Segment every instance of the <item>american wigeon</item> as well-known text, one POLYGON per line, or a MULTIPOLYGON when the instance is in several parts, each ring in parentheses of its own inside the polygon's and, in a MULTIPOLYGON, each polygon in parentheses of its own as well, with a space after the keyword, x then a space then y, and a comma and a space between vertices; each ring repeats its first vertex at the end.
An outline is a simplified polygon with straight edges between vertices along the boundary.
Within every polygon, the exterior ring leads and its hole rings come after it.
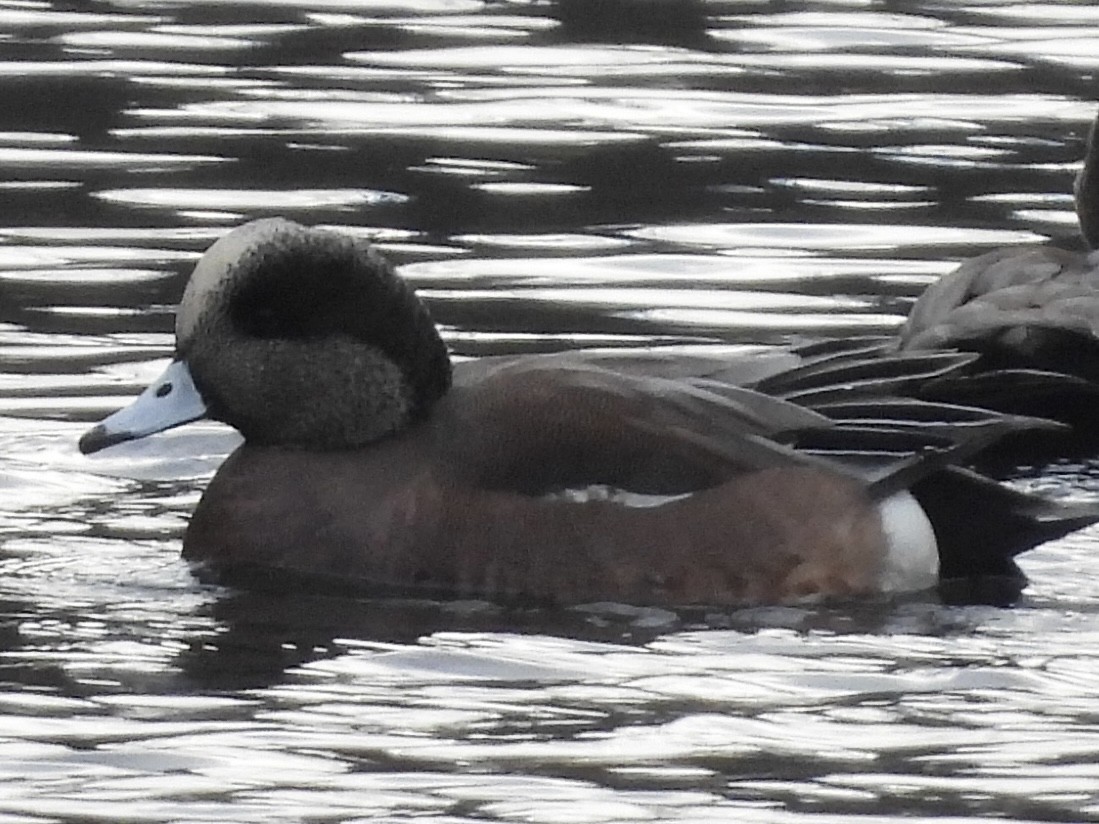
POLYGON ((1099 118, 1091 125, 1083 164, 1074 181, 1075 207, 1083 239, 1092 251, 1074 252, 1047 245, 1001 248, 968 261, 929 287, 915 304, 899 336, 901 346, 906 349, 956 347, 982 352, 988 367, 1049 369, 1074 374, 1088 381, 1099 381, 1099 251, 1099 172, 1099 118))
POLYGON ((87 432, 79 444, 86 454, 208 415, 238 428, 246 442, 224 462, 195 511, 184 540, 184 557, 239 580, 253 573, 442 594, 563 602, 602 600, 680 605, 761 603, 928 588, 940 579, 1020 578, 1013 555, 1098 519, 1096 508, 1075 508, 1021 494, 953 465, 1002 436, 1037 425, 1031 420, 895 397, 907 387, 967 369, 974 356, 951 353, 889 354, 880 346, 838 341, 778 355, 746 358, 659 350, 494 357, 453 364, 424 304, 375 249, 363 240, 269 218, 240 226, 216 242, 196 265, 176 318, 177 355, 165 373, 133 403, 87 432))

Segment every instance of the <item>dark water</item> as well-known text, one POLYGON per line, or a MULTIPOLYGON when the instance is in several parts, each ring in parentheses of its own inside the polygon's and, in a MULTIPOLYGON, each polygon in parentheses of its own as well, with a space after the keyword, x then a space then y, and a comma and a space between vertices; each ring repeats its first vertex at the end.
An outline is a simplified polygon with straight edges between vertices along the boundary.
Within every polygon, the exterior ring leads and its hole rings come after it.
MULTIPOLYGON (((1086 533, 1046 546, 1025 561, 1033 583, 1016 609, 948 608, 925 602, 681 615, 600 605, 561 614, 506 611, 481 603, 438 604, 239 592, 200 585, 177 556, 188 513, 236 436, 215 425, 193 427, 87 459, 74 450, 85 423, 120 405, 158 372, 171 348, 172 310, 196 256, 231 224, 273 213, 374 238, 424 293, 457 354, 667 341, 766 343, 895 328, 919 289, 964 257, 997 245, 1076 237, 1068 186, 1098 94, 1099 6, 1072 3, 516 1, 0 2, 0 747, 0 822, 506 821, 865 822, 919 818, 1099 821, 1099 539, 1086 533)), ((1041 474, 1033 483, 1086 495, 1089 477, 1072 465, 1041 474)))

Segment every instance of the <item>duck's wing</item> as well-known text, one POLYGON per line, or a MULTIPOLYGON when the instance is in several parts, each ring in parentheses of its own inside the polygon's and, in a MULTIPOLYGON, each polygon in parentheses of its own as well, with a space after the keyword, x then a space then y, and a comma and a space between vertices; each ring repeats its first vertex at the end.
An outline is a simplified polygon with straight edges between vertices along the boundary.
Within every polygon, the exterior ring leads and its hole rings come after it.
POLYGON ((453 375, 456 386, 480 383, 498 372, 535 368, 578 372, 597 370, 637 378, 649 378, 753 388, 764 393, 792 399, 797 392, 812 392, 819 388, 835 388, 857 381, 861 389, 872 388, 879 392, 927 380, 952 371, 973 360, 975 356, 956 352, 924 352, 898 353, 894 337, 860 336, 822 340, 797 346, 784 347, 741 345, 665 345, 641 348, 586 349, 544 354, 491 356, 461 363, 453 375))
POLYGON ((780 466, 824 467, 875 482, 903 470, 905 485, 949 462, 960 461, 1006 433, 1037 425, 1028 419, 892 397, 893 390, 967 367, 973 356, 954 353, 888 354, 839 344, 798 353, 797 366, 746 387, 717 379, 721 371, 691 369, 691 377, 666 378, 611 369, 586 358, 543 357, 517 358, 456 368, 454 389, 432 417, 439 443, 444 444, 452 463, 485 485, 527 492, 602 484, 647 493, 676 494, 710 486, 738 473, 780 466), (940 425, 928 425, 933 409, 940 425))
POLYGON ((955 351, 929 351, 899 352, 886 344, 877 343, 864 347, 839 347, 832 345, 815 345, 795 350, 801 358, 800 364, 751 384, 753 389, 812 408, 833 401, 869 396, 880 397, 906 393, 932 381, 961 373, 977 358, 974 354, 955 351))
MULTIPOLYGON (((597 348, 538 354, 537 359, 538 367, 570 370, 595 368, 622 375, 679 380, 709 378, 733 385, 747 385, 800 365, 805 360, 797 349, 768 346, 706 344, 702 345, 673 345, 636 348, 597 348)), ((476 383, 501 370, 531 365, 531 355, 498 355, 461 363, 454 377, 456 384, 476 383)))
POLYGON ((434 412, 430 424, 452 467, 487 486, 530 493, 602 485, 651 494, 679 494, 711 486, 739 472, 773 466, 814 465, 818 460, 786 445, 794 432, 831 425, 827 417, 799 405, 746 388, 728 384, 707 384, 706 379, 673 379, 613 371, 581 361, 568 362, 540 356, 496 363, 491 370, 476 369, 472 375, 458 365, 454 387, 434 412))

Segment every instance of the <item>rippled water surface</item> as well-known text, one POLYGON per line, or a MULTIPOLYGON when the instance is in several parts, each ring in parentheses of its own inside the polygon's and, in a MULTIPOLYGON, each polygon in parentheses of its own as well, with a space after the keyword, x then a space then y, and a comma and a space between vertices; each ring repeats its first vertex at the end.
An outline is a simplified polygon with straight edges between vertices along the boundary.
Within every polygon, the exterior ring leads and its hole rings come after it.
MULTIPOLYGON (((121 405, 159 371, 171 349, 172 310, 196 256, 232 224, 275 213, 373 238, 423 292, 458 355, 672 341, 769 343, 896 329, 915 294, 960 259, 998 245, 1054 240, 1078 245, 1068 186, 1098 96, 1099 6, 1076 3, 678 0, 432 1, 0 0, 0 765, 2 822, 508 821, 868 822, 919 818, 1099 821, 1099 540, 1087 532, 1042 548, 1024 561, 1033 583, 1015 609, 910 603, 678 614, 601 604, 551 615, 467 602, 444 604, 242 592, 200 585, 177 556, 187 517, 236 435, 209 423, 84 458, 74 446, 86 423, 121 405)), ((1095 489, 1084 468, 1067 466, 1035 480, 1073 494, 1095 489)))

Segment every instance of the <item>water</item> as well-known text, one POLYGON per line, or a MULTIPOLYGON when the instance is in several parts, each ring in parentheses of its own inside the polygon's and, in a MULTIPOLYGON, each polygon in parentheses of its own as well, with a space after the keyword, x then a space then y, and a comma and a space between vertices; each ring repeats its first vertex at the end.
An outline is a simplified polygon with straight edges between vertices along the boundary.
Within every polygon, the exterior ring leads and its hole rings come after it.
MULTIPOLYGON (((1044 547, 1023 561, 1033 582, 1017 608, 949 608, 925 601, 683 614, 600 605, 556 613, 502 609, 489 604, 359 600, 330 594, 242 592, 201 585, 177 556, 188 515, 236 435, 210 423, 85 458, 74 450, 77 434, 155 377, 171 349, 172 310, 195 258, 231 224, 271 213, 360 233, 381 245, 426 297, 459 356, 659 341, 774 343, 896 328, 915 294, 960 259, 998 245, 1076 238, 1068 185, 1095 107, 1099 7, 1073 3, 648 2, 302 1, 0 2, 0 702, 0 822, 502 821, 507 822, 710 821, 815 822, 1001 818, 1044 821, 1099 821, 1099 539, 1087 532, 1044 547)), ((1077 495, 1095 488, 1086 467, 1066 465, 1041 473, 1030 482, 1077 495)))

